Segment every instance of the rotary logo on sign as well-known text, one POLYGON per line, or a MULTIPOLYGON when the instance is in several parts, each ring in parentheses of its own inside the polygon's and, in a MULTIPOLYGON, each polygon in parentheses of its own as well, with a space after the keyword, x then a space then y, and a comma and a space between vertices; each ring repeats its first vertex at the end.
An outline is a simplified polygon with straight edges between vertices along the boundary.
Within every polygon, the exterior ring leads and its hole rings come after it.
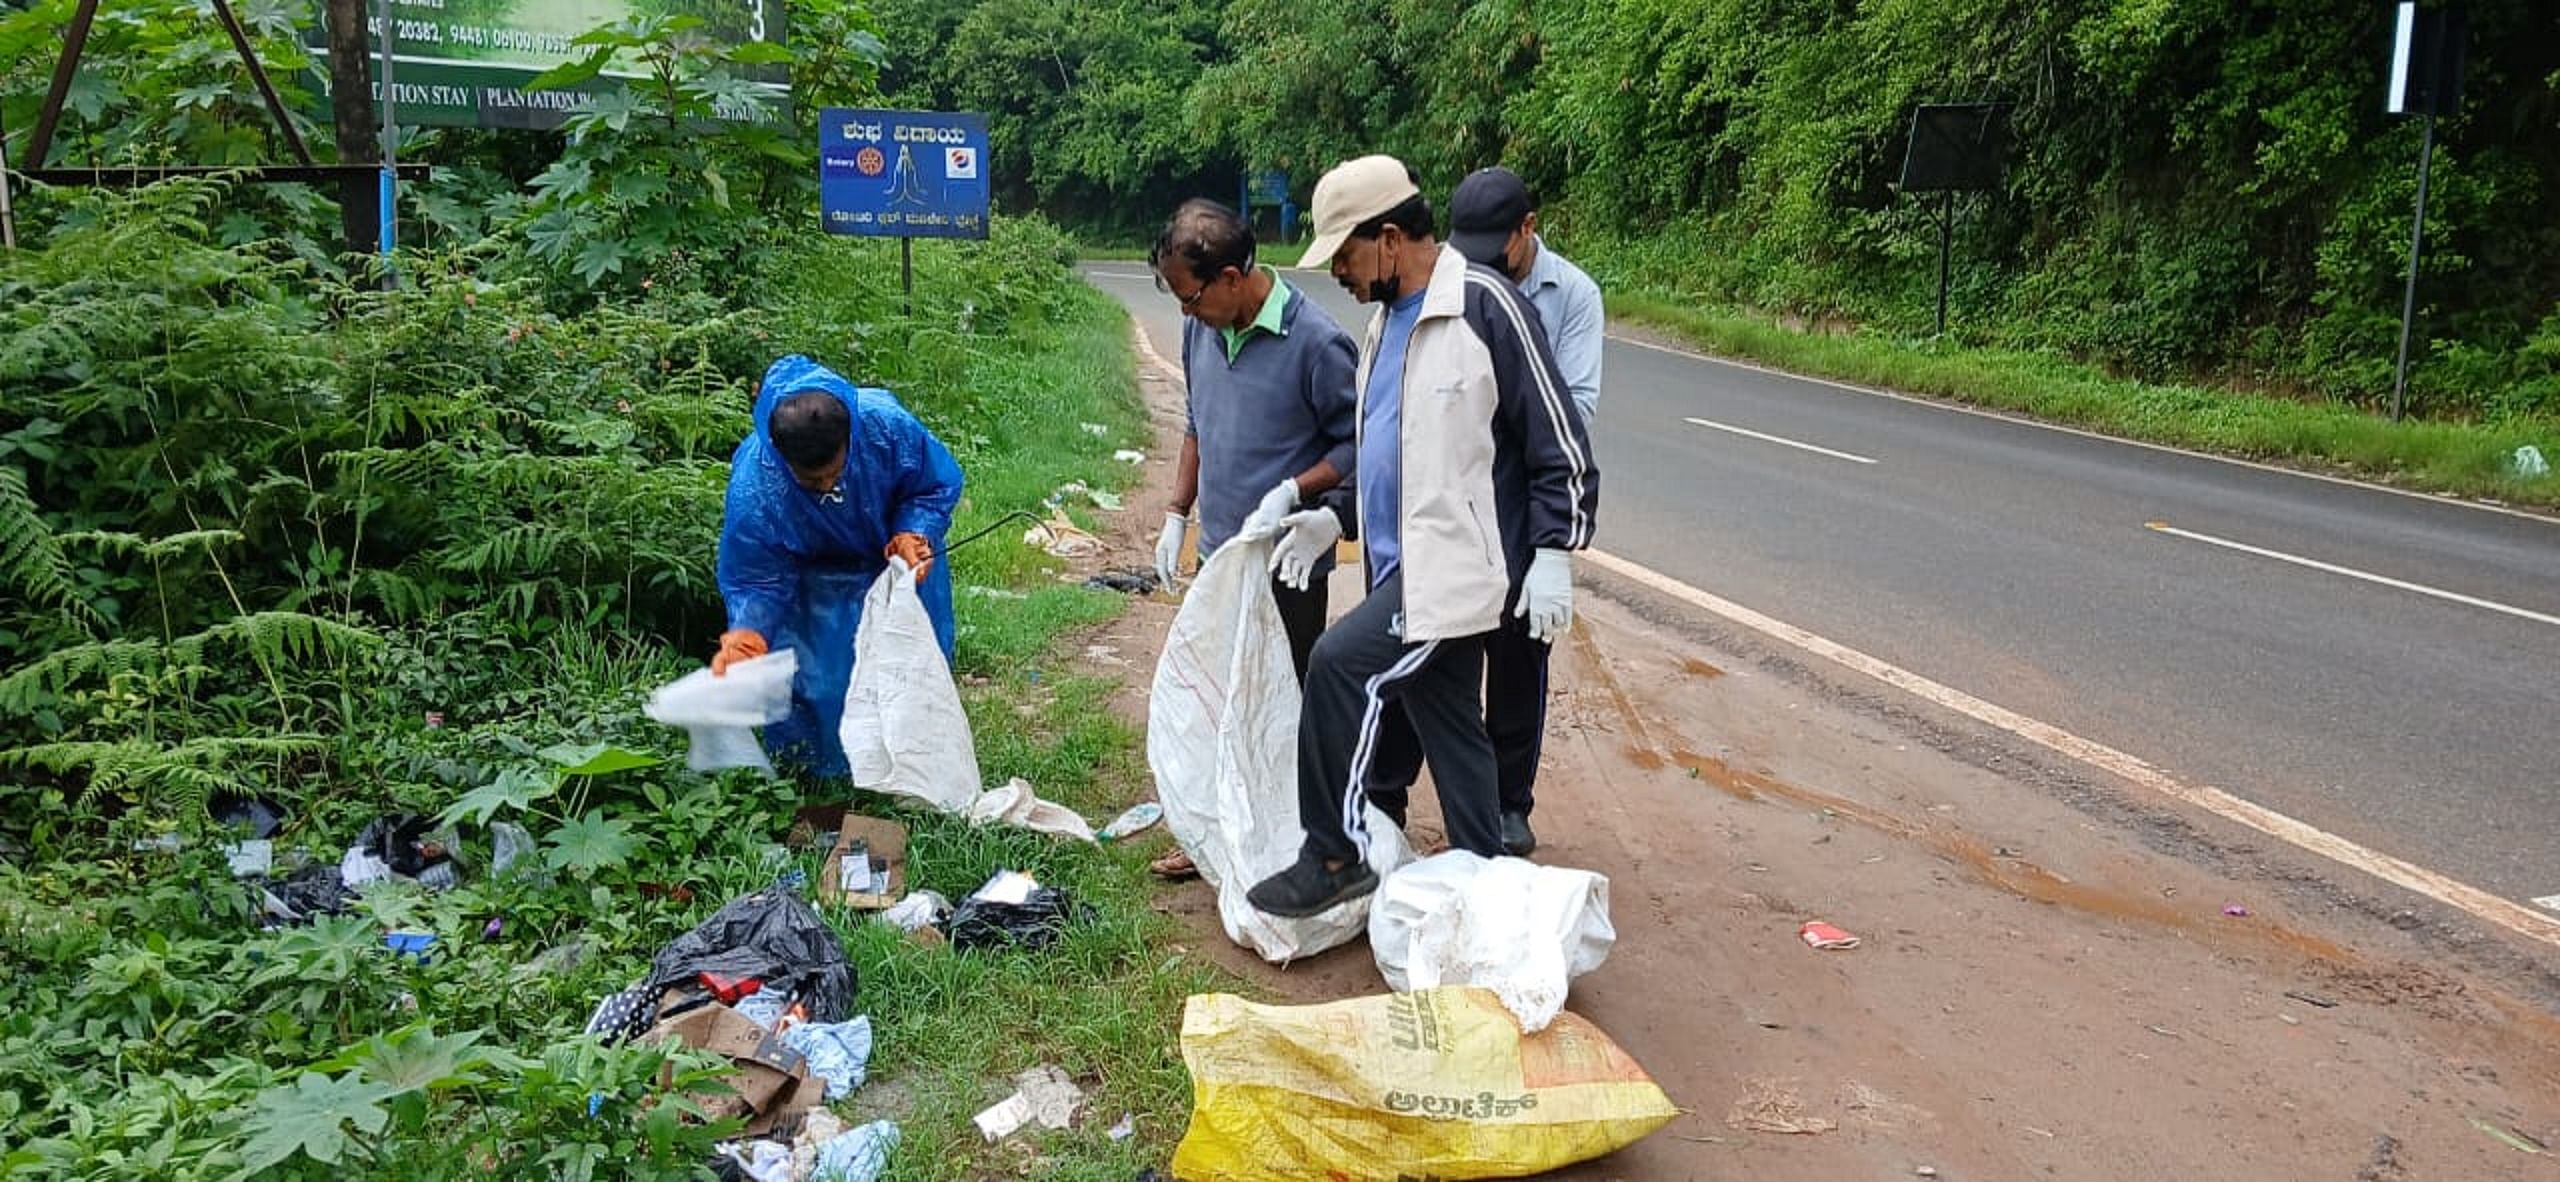
POLYGON ((956 180, 974 180, 978 178, 978 152, 974 146, 962 147, 950 147, 946 149, 946 173, 948 178, 956 180))
POLYGON ((884 154, 877 147, 864 147, 855 155, 855 168, 865 177, 877 177, 885 170, 886 162, 884 154))

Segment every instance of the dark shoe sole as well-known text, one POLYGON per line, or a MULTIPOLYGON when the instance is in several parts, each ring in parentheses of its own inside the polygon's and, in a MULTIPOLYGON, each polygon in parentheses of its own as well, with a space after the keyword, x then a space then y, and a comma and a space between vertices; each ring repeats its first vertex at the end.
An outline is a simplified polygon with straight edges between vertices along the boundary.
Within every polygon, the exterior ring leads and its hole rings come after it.
POLYGON ((1363 865, 1356 876, 1348 878, 1330 894, 1315 902, 1306 904, 1293 903, 1278 905, 1266 901, 1265 892, 1258 887, 1248 893, 1248 902, 1261 912, 1284 918, 1305 918, 1317 915, 1342 903, 1373 893, 1379 885, 1379 879, 1373 870, 1363 865))

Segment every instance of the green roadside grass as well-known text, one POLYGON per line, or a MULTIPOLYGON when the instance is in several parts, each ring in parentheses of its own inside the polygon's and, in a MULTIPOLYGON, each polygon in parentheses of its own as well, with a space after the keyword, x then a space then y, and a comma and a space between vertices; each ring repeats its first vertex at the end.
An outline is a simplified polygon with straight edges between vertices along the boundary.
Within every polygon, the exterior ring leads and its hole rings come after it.
POLYGON ((1657 292, 1610 292, 1607 310, 1615 320, 1657 328, 1705 352, 1748 360, 1785 371, 1998 410, 2130 439, 2384 483, 2412 490, 2535 507, 2560 507, 2560 475, 2521 479, 2510 466, 2517 448, 2534 445, 2549 460, 2560 463, 2560 423, 2394 422, 2353 408, 2184 385, 2152 384, 2111 376, 2093 367, 2041 354, 1906 341, 1871 335, 1809 333, 1740 311, 1699 305, 1657 292))

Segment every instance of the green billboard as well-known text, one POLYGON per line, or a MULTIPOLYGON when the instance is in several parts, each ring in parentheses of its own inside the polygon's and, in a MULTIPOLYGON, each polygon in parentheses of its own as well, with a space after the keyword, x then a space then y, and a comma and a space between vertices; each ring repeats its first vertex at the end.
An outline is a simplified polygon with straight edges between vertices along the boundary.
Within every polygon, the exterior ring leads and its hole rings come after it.
MULTIPOLYGON (((524 84, 545 71, 587 56, 572 40, 593 28, 637 18, 686 15, 702 22, 691 34, 725 45, 785 42, 783 0, 391 0, 368 4, 368 39, 376 101, 383 99, 381 56, 384 12, 391 23, 393 113, 399 124, 544 129, 560 126, 576 108, 583 93, 646 77, 636 64, 608 66, 604 76, 577 88, 529 91, 524 84)), ((734 104, 722 116, 743 121, 773 121, 787 115, 787 66, 762 65, 738 68, 766 99, 734 104)), ((307 45, 324 63, 327 56, 324 4, 312 0, 321 11, 308 29, 307 45)), ((324 96, 328 79, 325 64, 319 71, 324 96)))

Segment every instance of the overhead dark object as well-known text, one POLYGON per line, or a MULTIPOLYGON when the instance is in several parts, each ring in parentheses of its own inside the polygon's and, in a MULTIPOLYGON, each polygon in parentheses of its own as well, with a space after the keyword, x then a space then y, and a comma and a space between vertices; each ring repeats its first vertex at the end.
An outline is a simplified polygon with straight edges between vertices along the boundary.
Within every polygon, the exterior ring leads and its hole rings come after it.
POLYGON ((2392 31, 2386 113, 2451 117, 2458 114, 2466 66, 2467 14, 2460 6, 2423 6, 2412 0, 2399 0, 2391 9, 2392 31))
POLYGON ((1915 108, 1900 186, 1906 192, 1991 190, 1998 188, 2007 148, 2007 104, 2001 103, 1927 104, 1915 108))

